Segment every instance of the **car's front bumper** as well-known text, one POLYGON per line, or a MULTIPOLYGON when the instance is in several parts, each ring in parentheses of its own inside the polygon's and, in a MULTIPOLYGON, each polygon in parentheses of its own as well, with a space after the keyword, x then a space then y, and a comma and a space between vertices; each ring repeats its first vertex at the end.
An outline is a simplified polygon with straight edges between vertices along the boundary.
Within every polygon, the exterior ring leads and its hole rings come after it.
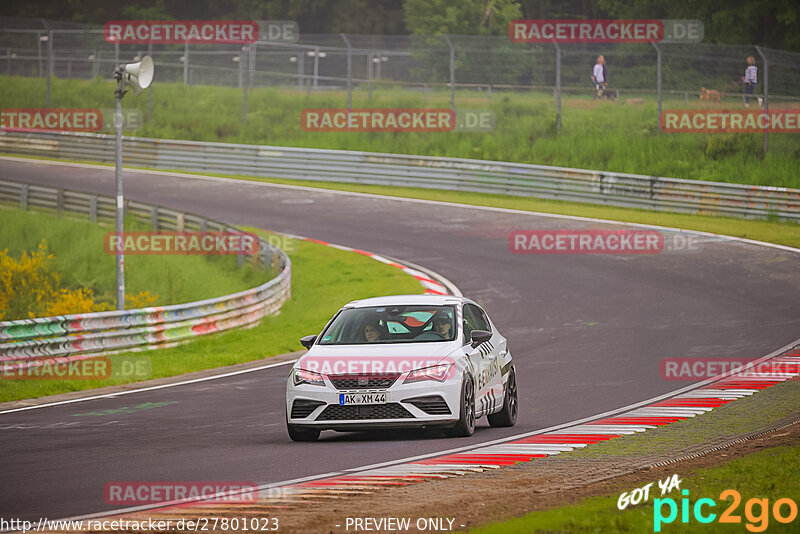
POLYGON ((387 388, 357 388, 339 389, 325 376, 325 386, 305 384, 294 385, 290 375, 287 387, 286 402, 287 422, 292 425, 321 430, 357 430, 387 428, 405 428, 445 427, 454 425, 459 419, 461 383, 460 377, 452 377, 442 383, 430 380, 405 384, 403 375, 387 388), (386 404, 342 406, 340 402, 340 394, 386 393, 386 404))

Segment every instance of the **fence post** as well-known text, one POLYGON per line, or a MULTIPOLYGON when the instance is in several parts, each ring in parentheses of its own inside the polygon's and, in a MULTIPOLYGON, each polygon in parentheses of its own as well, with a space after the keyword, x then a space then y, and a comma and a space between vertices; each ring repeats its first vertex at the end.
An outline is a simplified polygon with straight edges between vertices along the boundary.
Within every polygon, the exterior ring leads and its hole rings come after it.
POLYGON ((348 90, 347 104, 348 114, 352 107, 352 49, 351 45, 349 41, 344 33, 340 33, 340 35, 347 47, 347 92, 348 90))
POLYGON ((158 206, 154 206, 150 208, 151 231, 157 232, 159 229, 158 206))
POLYGON ((37 34, 37 53, 38 59, 37 66, 38 68, 37 73, 40 78, 44 69, 42 54, 42 44, 43 40, 42 39, 44 36, 38 33, 37 34))
POLYGON ((662 106, 662 54, 660 49, 655 42, 651 42, 652 46, 656 49, 657 53, 657 89, 658 111, 658 132, 662 131, 661 130, 662 106))
POLYGON ((560 47, 557 42, 553 41, 556 49, 556 71, 555 90, 556 120, 556 125, 557 133, 560 132, 562 126, 561 115, 561 52, 560 47))
POLYGON ((183 81, 185 85, 189 85, 189 45, 188 41, 185 43, 183 67, 183 81))
MULTIPOLYGON (((766 56, 759 46, 755 46, 764 63, 764 74, 763 78, 764 82, 764 87, 763 91, 764 97, 764 110, 768 115, 769 105, 769 64, 766 56)), ((766 155, 768 150, 769 136, 769 128, 766 128, 764 134, 763 154, 766 155)))
POLYGON ((372 83, 374 64, 374 51, 370 51, 367 56, 367 65, 368 87, 368 99, 371 100, 372 98, 372 83))
POLYGON ((319 64, 319 58, 320 50, 318 46, 314 50, 314 54, 313 77, 313 86, 315 90, 318 86, 319 64))
POLYGON ((90 222, 95 224, 97 220, 97 195, 91 195, 90 198, 89 212, 90 222))
POLYGON ((56 193, 56 203, 57 217, 61 217, 63 213, 64 203, 64 191, 59 188, 56 193))
POLYGON ((47 38, 47 55, 48 59, 47 72, 47 76, 46 107, 50 107, 51 97, 51 78, 54 74, 54 61, 53 38, 53 31, 49 30, 47 38))
POLYGON ((246 124, 247 112, 247 97, 248 77, 244 70, 244 62, 248 59, 249 55, 249 49, 250 45, 249 44, 242 47, 242 53, 240 56, 240 73, 241 85, 243 92, 243 124, 246 124))
POLYGON ((450 77, 451 101, 451 110, 455 113, 455 98, 454 94, 455 88, 455 50, 452 42, 448 35, 446 34, 443 35, 447 42, 449 46, 450 50, 450 59, 449 63, 450 77))
POLYGON ((298 80, 298 89, 302 91, 305 77, 305 69, 304 62, 305 54, 301 51, 297 53, 298 80))
POLYGON ((26 183, 22 185, 20 196, 20 209, 24 211, 27 210, 30 185, 26 183))

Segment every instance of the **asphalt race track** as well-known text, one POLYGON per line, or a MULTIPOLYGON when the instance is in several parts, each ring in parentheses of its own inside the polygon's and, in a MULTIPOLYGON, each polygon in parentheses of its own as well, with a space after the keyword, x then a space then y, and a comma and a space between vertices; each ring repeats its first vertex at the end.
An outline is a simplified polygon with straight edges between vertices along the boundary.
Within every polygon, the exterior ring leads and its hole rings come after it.
MULTIPOLYGON (((103 488, 109 481, 249 481, 265 484, 417 455, 552 426, 637 402, 688 385, 660 377, 660 360, 683 357, 750 358, 760 357, 800 337, 800 255, 784 250, 722 240, 707 240, 699 253, 651 255, 513 254, 508 249, 508 233, 519 229, 616 228, 606 224, 251 183, 194 179, 166 174, 125 173, 125 197, 205 215, 223 221, 302 235, 383 254, 423 265, 451 279, 466 295, 482 303, 508 340, 516 362, 520 396, 520 420, 514 429, 491 429, 483 419, 472 439, 448 439, 429 433, 325 433, 318 443, 292 443, 285 432, 283 400, 288 365, 211 381, 103 399, 0 415, 0 449, 4 459, 0 489, 0 516, 26 519, 71 517, 110 509, 103 501, 103 488), (145 403, 170 403, 131 413, 76 418, 81 413, 135 406, 145 403)), ((0 177, 110 195, 114 193, 114 169, 41 164, 0 159, 0 177)))

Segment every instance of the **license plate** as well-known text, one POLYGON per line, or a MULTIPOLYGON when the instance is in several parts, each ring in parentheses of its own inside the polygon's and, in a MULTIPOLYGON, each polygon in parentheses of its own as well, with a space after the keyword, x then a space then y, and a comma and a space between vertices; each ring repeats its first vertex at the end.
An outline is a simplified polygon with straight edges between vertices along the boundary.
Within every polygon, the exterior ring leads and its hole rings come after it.
POLYGON ((339 405, 359 405, 382 404, 386 403, 386 393, 355 393, 353 394, 339 394, 339 405))

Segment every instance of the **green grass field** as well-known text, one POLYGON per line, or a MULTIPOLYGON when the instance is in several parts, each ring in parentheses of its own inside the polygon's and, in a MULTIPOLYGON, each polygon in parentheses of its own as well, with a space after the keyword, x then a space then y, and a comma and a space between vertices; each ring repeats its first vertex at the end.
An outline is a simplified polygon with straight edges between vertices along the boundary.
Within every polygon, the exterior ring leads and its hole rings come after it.
MULTIPOLYGON (((157 79, 153 87, 153 113, 151 122, 136 130, 136 136, 372 151, 511 161, 671 177, 794 187, 800 187, 800 134, 772 134, 768 156, 762 158, 763 134, 663 134, 657 129, 657 108, 652 96, 629 103, 593 102, 589 97, 563 96, 563 131, 556 136, 553 96, 542 92, 494 92, 491 101, 476 91, 457 92, 457 108, 490 108, 496 114, 497 130, 490 133, 323 133, 302 131, 299 114, 306 108, 346 106, 346 92, 327 91, 310 94, 292 89, 255 89, 248 95, 248 122, 242 125, 242 90, 235 88, 159 83, 157 79)), ((113 84, 109 81, 57 80, 53 80, 51 107, 113 107, 113 84)), ((353 94, 353 107, 449 107, 449 93, 442 91, 427 94, 384 87, 374 91, 372 100, 362 88, 353 94)), ((44 106, 45 84, 43 79, 0 76, 0 100, 6 108, 44 106)), ((130 95, 124 100, 125 109, 147 110, 147 99, 144 94, 138 97, 130 95)), ((664 109, 685 107, 683 99, 664 101, 664 109)))
MULTIPOLYGON (((93 224, 85 220, 61 218, 43 212, 25 212, 14 209, 0 209, 0 250, 7 249, 10 256, 19 258, 23 250, 35 250, 42 239, 46 239, 48 251, 55 255, 53 270, 61 275, 61 286, 70 289, 85 288, 94 291, 96 301, 115 305, 115 256, 106 252, 103 246, 103 238, 107 232, 113 232, 113 226, 93 224)), ((136 294, 145 290, 159 297, 152 305, 166 305, 207 299, 241 291, 260 285, 273 277, 273 273, 254 267, 248 262, 240 269, 235 256, 153 255, 127 255, 125 259, 126 294, 136 294)), ((131 219, 126 221, 126 230, 146 229, 131 219)))
MULTIPOLYGON (((797 517, 790 524, 779 524, 772 515, 772 507, 777 499, 790 498, 796 503, 800 490, 800 446, 785 446, 768 449, 737 458, 717 467, 692 470, 689 474, 681 473, 681 490, 689 490, 688 523, 681 522, 681 500, 685 497, 677 491, 664 495, 662 499, 673 498, 679 511, 672 523, 660 524, 660 533, 753 532, 797 532, 800 521, 797 517), (732 514, 740 517, 741 524, 719 524, 720 516, 733 502, 720 497, 721 492, 728 489, 737 490, 741 496, 741 502, 732 514), (716 519, 710 523, 700 523, 693 515, 694 506, 701 497, 716 501, 716 507, 703 506, 702 514, 716 513, 716 519), (748 507, 748 500, 753 499, 768 499, 768 508, 765 512, 758 504, 748 507), (748 508, 752 514, 752 519, 745 515, 748 508)), ((651 489, 649 502, 617 510, 617 501, 622 491, 632 491, 633 487, 620 489, 618 493, 582 500, 578 503, 536 512, 505 522, 492 524, 470 531, 476 534, 525 534, 552 532, 590 533, 601 532, 654 532, 654 500, 661 497, 659 487, 655 484, 651 489)), ((660 506, 663 517, 669 517, 669 504, 660 506)), ((781 512, 785 517, 790 514, 788 505, 784 504, 781 512)))
MULTIPOLYGON (((178 347, 135 353, 136 358, 149 358, 152 365, 152 374, 146 378, 159 378, 239 363, 300 350, 299 338, 305 335, 318 333, 334 313, 343 305, 352 300, 382 295, 422 293, 423 289, 417 280, 398 269, 373 260, 365 256, 305 241, 296 241, 292 247, 286 247, 293 264, 291 299, 283 305, 279 313, 265 318, 255 328, 238 330, 202 337, 178 347)), ((0 381, 0 402, 50 395, 125 383, 129 380, 75 380, 71 381, 41 380, 0 381)))

